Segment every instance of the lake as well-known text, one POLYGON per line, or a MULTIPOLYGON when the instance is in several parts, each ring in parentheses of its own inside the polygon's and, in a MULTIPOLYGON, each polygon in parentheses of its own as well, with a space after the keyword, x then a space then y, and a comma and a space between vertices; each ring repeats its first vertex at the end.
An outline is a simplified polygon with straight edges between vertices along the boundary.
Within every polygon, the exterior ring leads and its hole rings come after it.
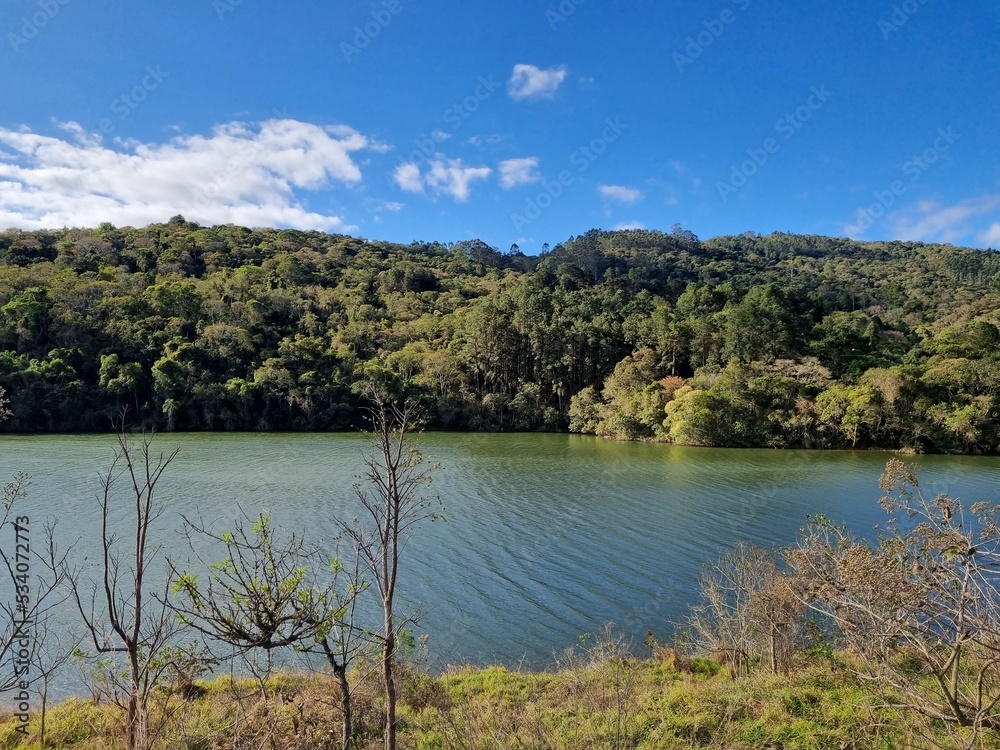
MULTIPOLYGON (((883 519, 877 482, 890 453, 702 449, 615 442, 571 435, 430 433, 417 436, 416 444, 437 467, 428 495, 440 498, 446 522, 424 523, 402 551, 400 590, 404 608, 423 612, 418 631, 430 634, 430 651, 434 664, 499 662, 541 667, 552 663, 553 655, 614 620, 639 642, 648 629, 664 637, 694 599, 701 567, 741 539, 770 546, 791 544, 809 514, 824 513, 867 535, 883 519)), ((241 514, 271 513, 276 526, 322 541, 335 533, 337 518, 352 519, 359 511, 352 487, 361 471, 366 439, 354 434, 161 434, 154 443, 160 450, 181 449, 165 476, 159 496, 167 509, 157 524, 157 538, 173 558, 184 558, 181 515, 203 519, 222 532, 241 514)), ((33 476, 27 508, 35 535, 40 535, 45 516, 57 516, 63 544, 79 539, 77 557, 97 551, 99 473, 108 465, 115 443, 113 436, 0 436, 0 477, 20 468, 33 476)), ((946 492, 968 501, 997 498, 1000 488, 1000 458, 917 456, 922 486, 930 493, 946 492)))

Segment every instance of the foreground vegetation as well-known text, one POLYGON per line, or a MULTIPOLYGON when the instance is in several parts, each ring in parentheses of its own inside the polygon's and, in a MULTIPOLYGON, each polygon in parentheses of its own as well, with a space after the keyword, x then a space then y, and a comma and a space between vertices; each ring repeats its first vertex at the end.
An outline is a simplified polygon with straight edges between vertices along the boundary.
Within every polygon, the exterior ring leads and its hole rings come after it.
MULTIPOLYGON (((565 660, 561 669, 538 672, 511 671, 502 667, 449 669, 437 677, 410 671, 401 682, 399 746, 415 750, 586 749, 668 750, 672 748, 883 748, 930 747, 932 738, 951 748, 963 745, 955 735, 889 707, 876 707, 846 667, 832 668, 830 660, 814 659, 781 676, 759 673, 736 681, 710 659, 680 664, 667 652, 652 660, 640 660, 598 650, 565 660)), ((302 674, 279 674, 263 684, 224 677, 201 684, 198 694, 185 700, 177 690, 164 689, 157 697, 154 720, 159 735, 154 748, 280 748, 284 750, 337 747, 339 724, 337 686, 333 678, 302 674)), ((92 700, 74 699, 52 708, 48 720, 48 746, 78 750, 111 750, 124 747, 120 712, 92 700)), ((356 695, 356 748, 382 748, 379 696, 371 691, 356 695)), ((0 723, 0 748, 37 748, 38 720, 30 727, 32 742, 15 733, 13 720, 0 723)), ((979 746, 997 746, 984 739, 979 746)))
POLYGON ((348 428, 360 422, 358 384, 373 378, 420 402, 429 427, 450 429, 561 430, 702 445, 790 447, 878 447, 926 452, 996 453, 1000 444, 1000 253, 905 242, 877 243, 781 234, 720 237, 702 241, 687 231, 588 231, 534 257, 497 250, 477 241, 401 245, 319 233, 226 226, 202 227, 177 217, 150 227, 0 232, 0 384, 11 399, 14 416, 2 429, 19 432, 105 430, 124 405, 145 425, 178 430, 307 430, 348 428))

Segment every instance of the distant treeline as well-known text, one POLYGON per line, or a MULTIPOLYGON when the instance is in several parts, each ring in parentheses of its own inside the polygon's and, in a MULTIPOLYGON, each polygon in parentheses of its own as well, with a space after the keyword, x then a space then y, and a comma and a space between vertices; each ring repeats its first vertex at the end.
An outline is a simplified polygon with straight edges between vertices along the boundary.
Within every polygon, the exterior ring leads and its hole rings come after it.
POLYGON ((875 243, 788 234, 726 236, 704 241, 676 225, 672 232, 593 230, 531 257, 475 241, 402 245, 320 233, 228 226, 202 227, 179 218, 140 229, 115 227, 0 233, 0 387, 6 388, 14 416, 3 429, 22 432, 104 430, 126 405, 133 421, 176 430, 328 430, 357 425, 358 383, 375 379, 422 402, 429 428, 485 430, 569 430, 613 437, 728 446, 909 448, 916 451, 996 453, 1000 444, 1000 253, 917 243, 875 243))

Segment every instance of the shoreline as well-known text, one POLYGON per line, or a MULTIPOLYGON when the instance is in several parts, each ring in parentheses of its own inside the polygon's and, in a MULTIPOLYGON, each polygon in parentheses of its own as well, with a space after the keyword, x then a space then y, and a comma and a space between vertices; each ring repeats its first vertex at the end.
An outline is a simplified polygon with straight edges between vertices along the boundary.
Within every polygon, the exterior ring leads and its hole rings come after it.
MULTIPOLYGON (((791 446, 784 447, 766 446, 736 446, 678 443, 648 438, 633 439, 576 432, 525 430, 464 430, 440 428, 434 427, 415 434, 474 435, 548 435, 573 437, 625 444, 655 445, 704 450, 726 450, 784 452, 891 454, 912 458, 922 456, 991 457, 1000 457, 1000 451, 993 453, 948 452, 919 452, 912 448, 872 447, 813 447, 791 446)), ((326 430, 200 430, 152 431, 163 440, 171 435, 186 436, 286 436, 358 435, 362 437, 367 433, 362 429, 345 428, 326 430)), ((0 432, 0 438, 69 437, 113 437, 120 432, 110 429, 106 431, 76 431, 0 432)), ((143 434, 143 428, 127 429, 128 434, 143 434)))

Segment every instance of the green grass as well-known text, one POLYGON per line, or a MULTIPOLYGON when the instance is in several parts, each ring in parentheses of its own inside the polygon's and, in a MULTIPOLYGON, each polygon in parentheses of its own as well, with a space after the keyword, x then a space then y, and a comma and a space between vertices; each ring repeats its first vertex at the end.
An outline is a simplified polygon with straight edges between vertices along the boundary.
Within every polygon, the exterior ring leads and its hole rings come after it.
MULTIPOLYGON (((930 746, 930 734, 945 747, 958 746, 955 740, 915 717, 873 707, 868 696, 847 670, 831 671, 829 663, 810 663, 787 675, 757 674, 735 681, 723 670, 700 665, 696 671, 678 671, 671 665, 650 661, 629 660, 576 664, 559 671, 521 672, 499 667, 453 669, 437 677, 406 670, 401 677, 400 748, 420 750, 590 750, 659 750, 675 748, 706 748, 710 750, 839 750, 843 748, 889 749, 930 746)), ((339 746, 339 701, 335 682, 323 676, 279 673, 263 689, 253 681, 222 678, 204 684, 205 694, 191 701, 159 693, 154 716, 158 748, 192 748, 198 750, 271 746, 285 750, 309 750, 339 746)), ((120 712, 117 707, 75 699, 50 708, 47 721, 48 746, 78 750, 113 750, 124 746, 120 712)), ((358 748, 364 750, 381 746, 381 700, 376 682, 361 686, 355 698, 358 748)), ((38 716, 34 716, 29 742, 15 732, 14 719, 0 719, 0 748, 31 750, 38 747, 38 716)), ((983 736, 975 747, 1000 747, 995 736, 983 736)))

